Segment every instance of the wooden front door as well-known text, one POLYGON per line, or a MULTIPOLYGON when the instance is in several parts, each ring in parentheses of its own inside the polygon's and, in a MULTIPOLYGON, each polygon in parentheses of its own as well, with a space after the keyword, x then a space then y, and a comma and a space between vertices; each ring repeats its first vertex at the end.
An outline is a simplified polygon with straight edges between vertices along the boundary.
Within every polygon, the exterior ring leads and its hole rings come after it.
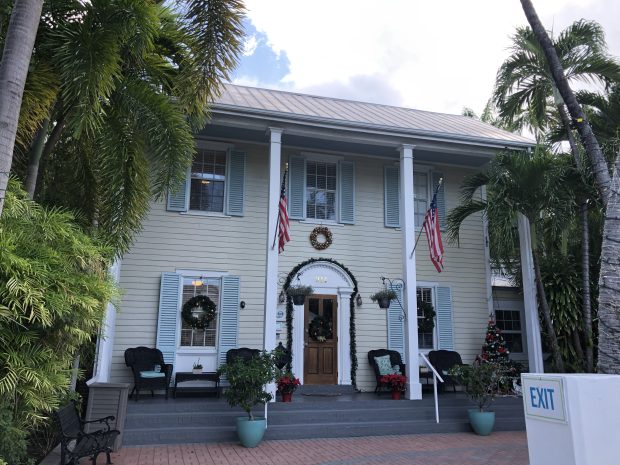
POLYGON ((337 384, 337 295, 311 295, 306 298, 305 311, 304 341, 305 345, 304 356, 304 384, 337 384))

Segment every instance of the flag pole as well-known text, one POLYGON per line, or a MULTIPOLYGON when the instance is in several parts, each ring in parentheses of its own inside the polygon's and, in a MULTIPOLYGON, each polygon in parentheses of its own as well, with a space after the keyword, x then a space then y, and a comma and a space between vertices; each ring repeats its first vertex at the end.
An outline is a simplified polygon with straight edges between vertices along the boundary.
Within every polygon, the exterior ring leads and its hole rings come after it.
MULTIPOLYGON (((272 247, 272 251, 275 247, 276 240, 278 236, 279 227, 280 219, 280 215, 278 215, 276 219, 276 225, 272 247)), ((288 164, 287 162, 286 166, 282 181, 281 188, 281 193, 278 202, 281 200, 283 191, 284 191, 285 187, 286 178, 288 170, 288 164)))
MULTIPOLYGON (((417 246, 426 222, 426 214, 415 242, 414 247, 411 253, 409 258, 412 258, 417 246)), ((436 203, 436 198, 443 181, 443 178, 440 178, 436 187, 434 193, 429 209, 433 207, 436 203)))

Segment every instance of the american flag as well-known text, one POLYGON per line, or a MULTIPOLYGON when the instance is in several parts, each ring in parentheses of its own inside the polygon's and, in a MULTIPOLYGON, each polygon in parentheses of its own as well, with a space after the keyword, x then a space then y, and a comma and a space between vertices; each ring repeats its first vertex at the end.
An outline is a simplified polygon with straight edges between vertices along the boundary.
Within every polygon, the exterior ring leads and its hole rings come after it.
POLYGON ((441 185, 441 180, 435 191, 430 207, 425 216, 423 226, 428 241, 430 256, 432 262, 439 273, 443 270, 443 246, 441 236, 436 200, 438 191, 441 185))
POLYGON ((279 253, 283 253, 285 244, 290 241, 290 236, 289 221, 287 209, 286 186, 286 181, 287 169, 284 174, 281 188, 281 192, 279 204, 278 227, 278 232, 279 240, 278 247, 279 253))

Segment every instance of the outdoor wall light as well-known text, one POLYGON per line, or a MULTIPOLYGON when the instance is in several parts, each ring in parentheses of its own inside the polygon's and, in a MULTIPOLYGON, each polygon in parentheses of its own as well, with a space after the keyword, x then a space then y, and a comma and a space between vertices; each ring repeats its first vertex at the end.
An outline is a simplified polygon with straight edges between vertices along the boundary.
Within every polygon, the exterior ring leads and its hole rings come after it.
POLYGON ((240 304, 240 308, 243 309, 247 306, 246 305, 245 301, 241 301, 240 304))
POLYGON ((284 290, 282 290, 279 295, 278 300, 279 303, 281 304, 285 302, 286 298, 284 290))
POLYGON ((361 307, 363 303, 362 299, 360 294, 358 293, 356 297, 356 303, 357 307, 361 307))

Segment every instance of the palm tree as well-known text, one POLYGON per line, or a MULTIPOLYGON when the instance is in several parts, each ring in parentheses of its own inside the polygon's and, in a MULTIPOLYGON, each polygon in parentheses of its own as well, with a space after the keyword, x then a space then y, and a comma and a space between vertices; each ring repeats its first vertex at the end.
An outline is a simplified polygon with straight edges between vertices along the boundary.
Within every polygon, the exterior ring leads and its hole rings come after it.
POLYGON ((620 253, 620 178, 620 156, 616 158, 613 178, 610 178, 604 156, 597 139, 584 113, 567 81, 561 62, 555 49, 530 0, 521 0, 522 7, 530 25, 543 49, 556 86, 567 107, 580 135, 594 172, 596 185, 606 210, 601 258, 601 269, 599 279, 599 323, 607 329, 599 332, 599 371, 620 373, 620 345, 617 341, 620 334, 620 320, 616 303, 620 298, 620 282, 617 269, 616 258, 620 253))
POLYGON ((28 165, 25 184, 32 199, 38 190, 37 200, 65 206, 78 207, 119 252, 126 248, 148 210, 150 199, 159 197, 184 174, 194 154, 193 131, 201 129, 206 119, 209 103, 219 94, 222 82, 226 80, 240 50, 242 3, 236 0, 217 1, 191 0, 180 2, 178 11, 162 2, 145 2, 141 0, 94 0, 90 2, 64 0, 46 4, 41 27, 32 62, 33 69, 26 87, 27 104, 22 111, 22 165, 28 165), (79 195, 79 202, 59 197, 56 192, 63 181, 86 185, 79 195), (58 150, 71 154, 74 168, 64 171, 52 168, 51 163, 57 163, 63 158, 51 155, 58 150), (39 174, 39 164, 48 168, 39 174), (54 192, 42 191, 47 184, 54 192))
MULTIPOLYGON (((549 228, 558 234, 570 219, 574 201, 571 191, 561 188, 568 175, 564 165, 560 164, 545 150, 538 148, 533 156, 523 153, 502 153, 492 160, 485 171, 469 176, 463 181, 461 204, 452 210, 448 216, 448 237, 453 241, 458 241, 460 227, 467 218, 476 213, 481 213, 487 217, 490 233, 495 239, 495 245, 501 249, 512 250, 517 240, 516 222, 518 214, 522 214, 530 221, 535 277, 541 311, 545 325, 555 367, 558 371, 564 371, 564 366, 556 334, 552 321, 551 313, 541 276, 540 261, 542 250, 540 236, 542 227, 549 228), (474 196, 480 187, 486 187, 487 199, 482 201, 474 196)), ((501 250, 497 255, 503 255, 501 250)))
MULTIPOLYGON (((520 129, 526 127, 534 131, 538 139, 547 138, 550 130, 558 121, 563 128, 562 135, 568 140, 576 167, 583 171, 580 149, 574 137, 571 121, 562 99, 554 83, 552 73, 547 63, 544 51, 534 33, 529 27, 520 27, 513 37, 512 54, 501 66, 498 71, 493 99, 494 104, 500 109, 500 116, 505 125, 513 125, 520 129)), ((603 31, 600 25, 591 21, 580 20, 572 24, 553 40, 553 45, 564 68, 568 80, 602 84, 608 86, 615 81, 620 80, 620 65, 608 55, 603 31)), ((582 308, 586 346, 587 371, 593 371, 593 351, 591 319, 589 260, 588 198, 581 197, 579 213, 581 217, 583 246, 582 253, 582 308)), ((584 172, 584 180, 588 175, 584 172)))
POLYGON ((43 0, 16 0, 13 9, 4 44, 4 49, 0 63, 0 216, 2 212, 12 161, 20 109, 32 51, 36 36, 43 3, 43 0))

